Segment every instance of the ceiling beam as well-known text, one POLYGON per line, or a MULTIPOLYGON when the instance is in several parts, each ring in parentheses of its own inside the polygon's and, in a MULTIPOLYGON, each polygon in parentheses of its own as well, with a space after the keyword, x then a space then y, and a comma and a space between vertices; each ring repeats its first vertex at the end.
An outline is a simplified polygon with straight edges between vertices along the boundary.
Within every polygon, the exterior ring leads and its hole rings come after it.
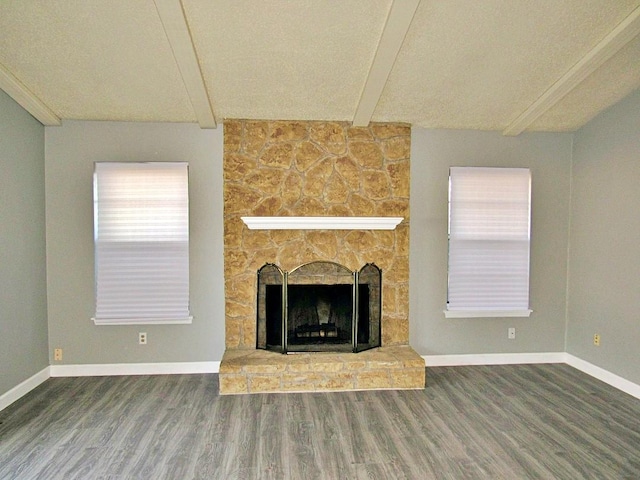
POLYGON ((511 123, 502 133, 508 136, 514 136, 518 135, 559 102, 585 79, 612 57, 624 46, 640 33, 640 7, 637 8, 619 24, 592 49, 511 123))
POLYGON ((197 119, 201 128, 216 128, 216 121, 206 88, 189 29, 180 0, 154 0, 159 15, 172 51, 197 119))
POLYGON ((403 42, 419 4, 421 0, 394 0, 392 4, 371 66, 353 119, 353 126, 367 126, 370 121, 396 59, 403 42))
POLYGON ((57 126, 61 125, 61 121, 59 117, 52 112, 48 107, 5 67, 0 64, 0 88, 4 91, 29 113, 41 123, 46 126, 57 126))

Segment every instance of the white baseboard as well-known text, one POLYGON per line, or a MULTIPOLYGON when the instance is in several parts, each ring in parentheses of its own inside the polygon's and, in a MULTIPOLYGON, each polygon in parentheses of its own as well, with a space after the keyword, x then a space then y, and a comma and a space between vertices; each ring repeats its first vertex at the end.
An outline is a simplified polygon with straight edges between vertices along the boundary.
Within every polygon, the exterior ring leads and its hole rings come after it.
POLYGON ((566 356, 566 363, 571 366, 614 387, 639 399, 640 399, 640 385, 634 383, 593 364, 567 353, 566 356))
POLYGON ((51 377, 106 376, 131 375, 147 375, 180 374, 219 373, 220 361, 211 361, 209 362, 186 362, 164 363, 114 364, 87 364, 65 365, 53 365, 50 367, 51 371, 51 377))
POLYGON ((10 405, 50 378, 50 367, 47 367, 0 396, 0 410, 2 410, 10 405))
POLYGON ((494 354, 469 354, 447 355, 422 355, 425 361, 426 367, 445 366, 491 365, 522 364, 551 363, 566 363, 566 352, 544 352, 542 353, 516 353, 494 354))
MULTIPOLYGON (((220 361, 205 362, 146 363, 136 364, 93 364, 71 365, 54 365, 47 367, 0 396, 0 410, 4 409, 51 377, 131 375, 187 374, 210 373, 219 373, 220 361)), ((550 352, 546 353, 484 354, 438 355, 423 355, 427 367, 444 366, 524 364, 565 363, 626 393, 640 399, 640 385, 634 383, 597 366, 565 352, 550 352)))

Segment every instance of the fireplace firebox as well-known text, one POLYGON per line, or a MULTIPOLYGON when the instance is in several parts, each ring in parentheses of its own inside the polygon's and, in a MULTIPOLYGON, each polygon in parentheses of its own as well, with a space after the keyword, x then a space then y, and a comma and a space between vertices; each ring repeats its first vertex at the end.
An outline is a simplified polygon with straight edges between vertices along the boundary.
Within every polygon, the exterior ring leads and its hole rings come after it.
POLYGON ((337 263, 324 261, 315 261, 303 265, 290 272, 284 271, 275 264, 267 263, 257 271, 257 348, 277 351, 283 353, 308 352, 357 352, 381 346, 381 303, 382 271, 374 264, 370 263, 355 272, 337 263))

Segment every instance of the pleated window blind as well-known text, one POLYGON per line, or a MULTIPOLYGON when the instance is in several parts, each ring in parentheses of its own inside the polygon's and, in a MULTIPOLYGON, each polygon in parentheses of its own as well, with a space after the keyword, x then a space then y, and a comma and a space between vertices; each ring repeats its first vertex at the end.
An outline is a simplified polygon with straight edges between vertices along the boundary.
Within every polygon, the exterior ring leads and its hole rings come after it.
POLYGON ((528 316, 531 312, 529 308, 529 279, 531 192, 531 177, 529 169, 512 168, 451 167, 449 179, 449 240, 447 317, 516 316, 528 316))
POLYGON ((190 323, 189 296, 189 224, 188 163, 101 163, 95 163, 94 182, 94 210, 96 309, 94 323, 101 324, 190 323))

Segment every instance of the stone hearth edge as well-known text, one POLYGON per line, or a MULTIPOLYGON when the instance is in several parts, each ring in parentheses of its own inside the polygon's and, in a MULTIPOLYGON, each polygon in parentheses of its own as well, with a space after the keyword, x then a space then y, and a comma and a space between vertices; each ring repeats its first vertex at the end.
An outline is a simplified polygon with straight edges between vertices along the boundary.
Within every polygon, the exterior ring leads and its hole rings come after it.
POLYGON ((299 353, 286 355, 271 351, 242 349, 227 349, 222 360, 219 373, 220 385, 220 395, 287 392, 315 392, 394 389, 423 389, 425 385, 426 373, 424 360, 408 345, 397 346, 381 347, 358 353, 299 353))

